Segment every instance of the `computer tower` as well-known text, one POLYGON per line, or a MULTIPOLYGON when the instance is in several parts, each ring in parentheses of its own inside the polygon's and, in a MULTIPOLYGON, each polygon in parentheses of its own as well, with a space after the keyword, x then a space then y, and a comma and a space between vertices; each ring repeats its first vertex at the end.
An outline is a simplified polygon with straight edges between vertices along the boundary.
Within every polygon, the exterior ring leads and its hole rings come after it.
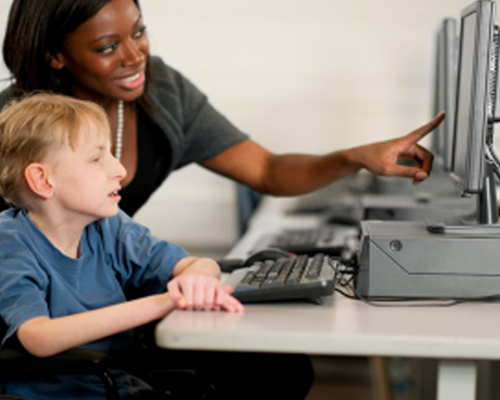
POLYGON ((424 299, 436 298, 457 299, 469 299, 500 295, 500 235, 454 234, 439 234, 429 232, 426 222, 414 221, 362 221, 361 226, 361 237, 358 255, 359 269, 356 282, 356 292, 362 297, 371 298, 424 299))

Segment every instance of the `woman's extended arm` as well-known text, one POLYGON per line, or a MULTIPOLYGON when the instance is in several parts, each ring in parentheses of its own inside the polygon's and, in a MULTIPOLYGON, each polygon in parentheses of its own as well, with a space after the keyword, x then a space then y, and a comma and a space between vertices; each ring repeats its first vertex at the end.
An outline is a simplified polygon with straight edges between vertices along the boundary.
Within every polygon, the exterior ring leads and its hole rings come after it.
POLYGON ((322 156, 299 154, 291 154, 277 155, 269 152, 254 142, 248 140, 232 147, 215 157, 202 163, 205 167, 221 174, 232 178, 264 194, 279 195, 299 195, 318 189, 330 183, 343 178, 364 168, 376 174, 391 176, 400 176, 412 178, 415 184, 427 178, 432 165, 432 154, 416 143, 439 125, 444 118, 444 113, 440 113, 436 118, 427 124, 404 136, 396 139, 370 144, 327 154, 322 156), (401 159, 414 160, 416 167, 403 166, 396 163, 401 159))

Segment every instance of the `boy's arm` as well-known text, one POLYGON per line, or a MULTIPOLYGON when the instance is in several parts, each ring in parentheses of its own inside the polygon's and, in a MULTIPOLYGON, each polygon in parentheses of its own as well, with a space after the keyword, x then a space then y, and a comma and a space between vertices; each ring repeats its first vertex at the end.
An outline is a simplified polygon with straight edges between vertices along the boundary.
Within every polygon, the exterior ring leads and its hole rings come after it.
POLYGON ((94 310, 57 318, 41 317, 32 318, 21 324, 17 331, 17 336, 20 342, 27 351, 36 356, 41 357, 51 356, 65 350, 115 334, 147 323, 165 317, 176 307, 168 292, 160 295, 154 295, 94 310))
POLYGON ((203 258, 187 257, 179 261, 174 269, 173 274, 174 279, 168 283, 169 292, 150 296, 94 310, 56 318, 51 318, 43 316, 30 319, 21 324, 17 331, 17 336, 20 342, 27 351, 36 356, 41 357, 51 356, 65 350, 109 336, 162 318, 169 314, 175 307, 201 309, 218 309, 223 308, 229 311, 242 311, 244 306, 227 293, 231 292, 231 287, 223 287, 219 280, 220 270, 215 261, 203 258))
POLYGON ((229 294, 233 289, 229 286, 223 286, 220 281, 221 272, 217 263, 213 260, 206 258, 187 257, 180 260, 174 268, 172 275, 172 279, 167 285, 168 291, 171 295, 172 299, 179 308, 202 310, 215 310, 224 309, 231 312, 238 312, 243 311, 243 305, 236 299, 229 294))

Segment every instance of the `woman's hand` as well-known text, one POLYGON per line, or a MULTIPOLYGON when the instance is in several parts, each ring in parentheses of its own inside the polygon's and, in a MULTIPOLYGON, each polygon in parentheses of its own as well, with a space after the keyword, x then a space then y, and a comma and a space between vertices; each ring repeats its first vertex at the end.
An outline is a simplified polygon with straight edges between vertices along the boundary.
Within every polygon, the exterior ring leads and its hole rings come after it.
POLYGON ((402 137, 395 139, 362 146, 351 149, 348 156, 351 162, 359 165, 378 175, 397 176, 413 178, 413 183, 419 183, 428 177, 432 166, 433 155, 428 151, 416 143, 436 128, 441 123, 445 116, 443 111, 431 121, 425 125, 402 137), (400 160, 410 160, 415 162, 416 166, 407 166, 396 164, 400 160))
POLYGON ((230 294, 233 290, 231 286, 223 286, 218 276, 218 267, 214 260, 189 258, 188 263, 181 262, 178 269, 179 273, 174 273, 175 277, 166 285, 171 298, 177 306, 182 309, 195 310, 219 310, 223 309, 230 312, 242 312, 244 308, 242 304, 230 294), (217 267, 217 271, 213 270, 217 267))

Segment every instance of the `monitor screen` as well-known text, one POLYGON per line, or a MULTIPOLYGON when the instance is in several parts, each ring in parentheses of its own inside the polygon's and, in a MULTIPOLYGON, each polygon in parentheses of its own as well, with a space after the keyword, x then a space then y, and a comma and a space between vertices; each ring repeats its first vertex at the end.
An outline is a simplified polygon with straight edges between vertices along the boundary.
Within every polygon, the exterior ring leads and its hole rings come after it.
POLYGON ((494 3, 490 1, 478 1, 463 10, 461 16, 461 28, 458 64, 454 132, 454 142, 451 169, 451 174, 462 194, 466 195, 480 192, 483 188, 485 165, 485 143, 488 126, 489 85, 494 25, 494 3))
POLYGON ((442 23, 437 33, 437 40, 435 64, 435 77, 434 100, 433 115, 437 115, 440 111, 445 111, 446 117, 433 134, 433 140, 432 149, 436 158, 435 161, 442 166, 444 170, 449 171, 451 167, 452 157, 453 134, 454 120, 456 76, 458 47, 457 21, 452 18, 446 18, 442 23))

